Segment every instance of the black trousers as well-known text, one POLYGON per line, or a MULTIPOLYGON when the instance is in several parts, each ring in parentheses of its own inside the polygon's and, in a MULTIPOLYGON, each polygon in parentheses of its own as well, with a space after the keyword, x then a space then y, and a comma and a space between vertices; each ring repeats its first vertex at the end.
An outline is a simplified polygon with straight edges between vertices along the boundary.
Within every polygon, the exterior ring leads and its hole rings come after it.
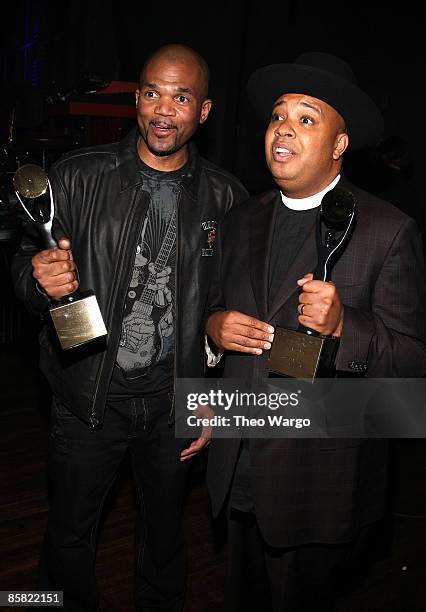
POLYGON ((304 612, 310 611, 321 612, 332 612, 335 608, 339 578, 353 548, 352 544, 331 546, 323 545, 313 545, 290 548, 278 548, 270 546, 263 540, 254 513, 241 511, 231 508, 228 523, 228 569, 225 602, 225 612, 304 612))
POLYGON ((182 611, 186 579, 186 563, 182 521, 182 510, 188 465, 179 461, 180 452, 188 442, 175 438, 174 427, 167 424, 171 405, 171 395, 147 399, 135 399, 107 404, 103 428, 93 431, 57 401, 53 402, 48 463, 51 490, 49 514, 40 567, 39 589, 64 590, 65 611, 82 611, 95 610, 99 600, 95 577, 97 529, 104 501, 126 452, 130 449, 134 477, 139 499, 138 517, 136 528, 137 539, 135 569, 135 594, 137 606, 142 610, 182 611))

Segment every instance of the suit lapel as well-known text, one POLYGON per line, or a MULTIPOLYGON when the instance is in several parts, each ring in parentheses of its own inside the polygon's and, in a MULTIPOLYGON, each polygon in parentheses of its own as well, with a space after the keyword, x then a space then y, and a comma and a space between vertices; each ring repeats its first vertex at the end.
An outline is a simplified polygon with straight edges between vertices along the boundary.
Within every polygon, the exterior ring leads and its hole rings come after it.
POLYGON ((252 215, 250 226, 250 272, 252 285, 260 319, 266 321, 266 317, 268 308, 268 296, 269 276, 270 254, 277 207, 281 203, 279 192, 273 191, 267 193, 260 198, 259 205, 252 215))

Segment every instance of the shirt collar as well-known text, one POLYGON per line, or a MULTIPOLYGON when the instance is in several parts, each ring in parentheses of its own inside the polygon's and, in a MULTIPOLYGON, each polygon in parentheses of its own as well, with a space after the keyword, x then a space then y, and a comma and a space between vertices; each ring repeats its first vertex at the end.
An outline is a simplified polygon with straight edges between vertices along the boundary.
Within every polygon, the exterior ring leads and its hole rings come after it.
POLYGON ((292 210, 301 211, 316 208, 320 205, 323 197, 327 192, 334 188, 340 179, 340 174, 338 174, 334 180, 325 188, 321 191, 305 198, 296 199, 287 197, 280 191, 282 201, 285 206, 292 210))

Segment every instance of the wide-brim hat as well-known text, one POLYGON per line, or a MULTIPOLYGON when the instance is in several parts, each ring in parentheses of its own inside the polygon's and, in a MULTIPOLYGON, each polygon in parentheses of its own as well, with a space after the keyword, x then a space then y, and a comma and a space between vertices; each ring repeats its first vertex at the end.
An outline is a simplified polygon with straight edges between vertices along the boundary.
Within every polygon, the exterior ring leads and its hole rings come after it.
POLYGON ((380 140, 384 128, 382 114, 373 100, 358 85, 357 80, 350 66, 342 59, 330 54, 321 52, 308 52, 301 55, 292 63, 273 64, 258 69, 250 77, 247 84, 248 95, 253 107, 262 120, 269 121, 274 103, 282 94, 289 93, 305 94, 322 100, 334 108, 344 118, 349 138, 349 147, 353 150, 373 145, 380 140))

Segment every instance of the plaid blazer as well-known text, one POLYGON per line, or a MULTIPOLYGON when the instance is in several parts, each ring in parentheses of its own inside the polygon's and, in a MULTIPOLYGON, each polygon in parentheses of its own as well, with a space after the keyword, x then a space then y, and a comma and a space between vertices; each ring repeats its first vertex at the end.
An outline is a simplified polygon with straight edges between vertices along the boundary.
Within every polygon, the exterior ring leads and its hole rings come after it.
MULTIPOLYGON (((426 290, 423 255, 420 234, 414 221, 392 205, 352 185, 342 178, 339 185, 351 190, 356 199, 357 223, 351 239, 332 272, 332 280, 336 285, 344 306, 344 327, 336 362, 338 376, 350 376, 360 372, 369 377, 423 377, 426 373, 426 290)), ((310 543, 337 543, 350 540, 362 526, 381 518, 386 504, 387 444, 385 440, 357 439, 284 439, 250 439, 250 473, 257 519, 264 539, 272 546, 292 546, 310 543)), ((297 254, 273 303, 268 307, 268 270, 276 210, 282 205, 279 190, 274 190, 250 199, 227 214, 220 229, 220 248, 210 299, 210 310, 237 310, 271 323, 297 329, 298 279, 314 269, 317 257, 314 229, 297 254)), ((212 441, 209 451, 207 482, 215 516, 226 505, 241 439, 217 439, 212 441)), ((227 353, 223 373, 224 377, 252 379, 265 373, 267 354, 257 357, 239 353, 227 353)))

